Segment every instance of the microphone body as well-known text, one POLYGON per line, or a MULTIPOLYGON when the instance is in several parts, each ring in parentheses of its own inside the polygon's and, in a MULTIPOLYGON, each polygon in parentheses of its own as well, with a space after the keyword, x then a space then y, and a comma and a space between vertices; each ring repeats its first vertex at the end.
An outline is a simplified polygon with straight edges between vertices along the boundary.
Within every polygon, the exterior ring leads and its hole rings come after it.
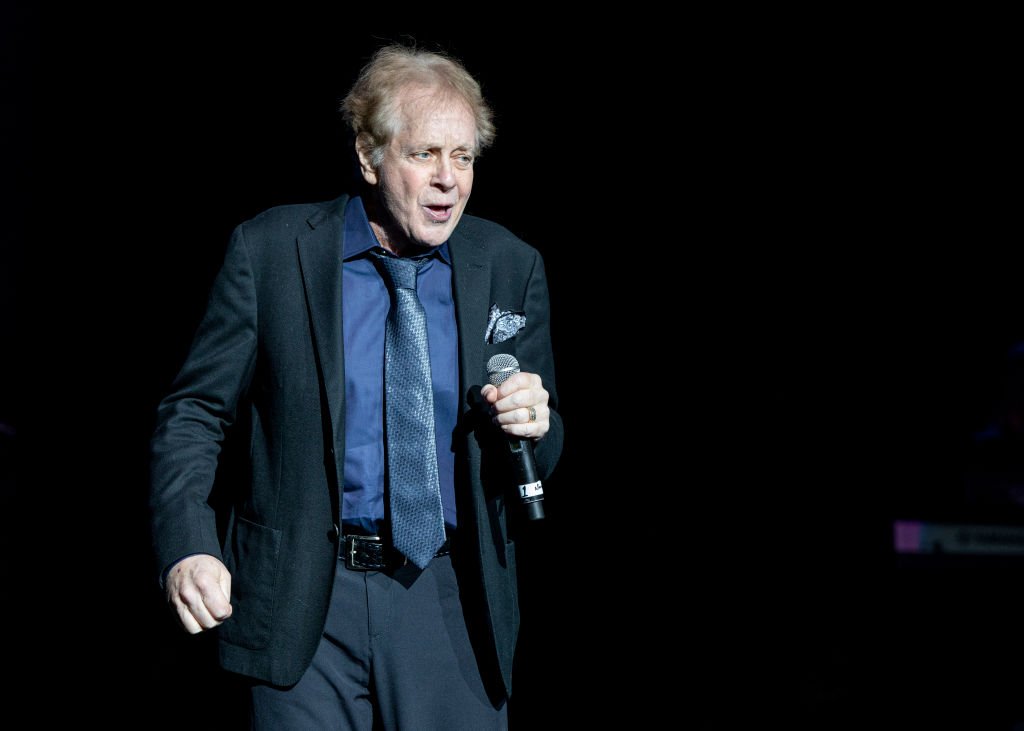
MULTIPOLYGON (((532 441, 511 435, 506 435, 520 502, 524 505, 527 517, 531 520, 544 519, 543 494, 542 483, 538 475, 534 458, 532 441)), ((498 386, 520 370, 518 362, 513 356, 506 354, 497 354, 488 360, 487 366, 489 382, 493 385, 498 386)))

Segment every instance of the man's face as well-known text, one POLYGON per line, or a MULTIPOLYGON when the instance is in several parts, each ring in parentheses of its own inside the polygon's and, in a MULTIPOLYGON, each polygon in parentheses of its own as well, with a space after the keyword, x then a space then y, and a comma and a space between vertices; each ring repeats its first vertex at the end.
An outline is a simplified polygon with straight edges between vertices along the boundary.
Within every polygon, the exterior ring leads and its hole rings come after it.
POLYGON ((411 245, 436 247, 448 240, 459 221, 467 203, 472 189, 475 148, 475 120, 468 107, 460 101, 438 101, 434 89, 413 86, 401 94, 400 129, 388 147, 380 167, 374 170, 368 164, 369 160, 360 154, 364 178, 378 189, 379 199, 386 210, 381 220, 371 222, 382 246, 396 253, 401 253, 411 245))

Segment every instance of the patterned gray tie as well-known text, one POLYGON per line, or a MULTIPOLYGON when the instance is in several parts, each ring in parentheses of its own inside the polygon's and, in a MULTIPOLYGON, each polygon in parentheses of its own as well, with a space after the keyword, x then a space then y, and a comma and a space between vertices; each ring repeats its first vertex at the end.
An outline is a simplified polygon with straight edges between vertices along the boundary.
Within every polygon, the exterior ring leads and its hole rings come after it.
POLYGON ((416 292, 417 272, 426 259, 406 259, 375 252, 380 272, 391 293, 391 306, 386 323, 385 340, 385 434, 393 546, 421 569, 426 566, 446 539, 437 465, 431 371, 425 313, 416 292))

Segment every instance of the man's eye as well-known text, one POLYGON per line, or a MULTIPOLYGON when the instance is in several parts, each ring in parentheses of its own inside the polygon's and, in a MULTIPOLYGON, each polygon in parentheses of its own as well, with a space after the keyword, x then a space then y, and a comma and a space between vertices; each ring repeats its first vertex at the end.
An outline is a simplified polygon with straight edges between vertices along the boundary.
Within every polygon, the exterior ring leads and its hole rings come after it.
POLYGON ((425 160, 430 158, 430 152, 418 152, 413 155, 416 159, 425 160))

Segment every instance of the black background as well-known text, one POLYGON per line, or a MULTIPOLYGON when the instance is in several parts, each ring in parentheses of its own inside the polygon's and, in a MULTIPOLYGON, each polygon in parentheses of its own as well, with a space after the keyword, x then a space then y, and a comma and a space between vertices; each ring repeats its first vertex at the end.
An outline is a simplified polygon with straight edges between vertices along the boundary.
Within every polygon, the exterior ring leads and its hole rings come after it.
POLYGON ((1006 173, 1021 167, 1000 19, 698 15, 675 19, 643 14, 569 23, 507 9, 491 20, 451 19, 435 8, 412 20, 318 10, 252 11, 238 17, 173 7, 128 13, 38 13, 7 4, 3 15, 5 178, 3 420, 18 432, 3 443, 18 465, 5 471, 6 554, 11 636, 26 652, 20 683, 53 696, 35 712, 147 725, 229 727, 239 719, 204 638, 184 637, 167 615, 151 574, 146 515, 146 447, 156 404, 183 358, 229 234, 237 223, 274 204, 333 198, 347 188, 352 165, 337 105, 371 52, 383 42, 410 40, 455 54, 478 77, 497 114, 498 141, 479 161, 470 212, 501 222, 542 252, 548 266, 559 391, 567 434, 562 464, 545 486, 548 518, 522 539, 523 624, 513 726, 623 724, 733 729, 753 718, 794 728, 927 727, 1007 728, 1024 718, 1020 702, 1018 566, 989 563, 906 567, 891 552, 892 519, 1024 524, 1020 506, 972 502, 964 478, 977 457, 972 436, 993 421, 1002 401, 1008 348, 1024 338, 1019 302, 1017 200, 1006 173))

